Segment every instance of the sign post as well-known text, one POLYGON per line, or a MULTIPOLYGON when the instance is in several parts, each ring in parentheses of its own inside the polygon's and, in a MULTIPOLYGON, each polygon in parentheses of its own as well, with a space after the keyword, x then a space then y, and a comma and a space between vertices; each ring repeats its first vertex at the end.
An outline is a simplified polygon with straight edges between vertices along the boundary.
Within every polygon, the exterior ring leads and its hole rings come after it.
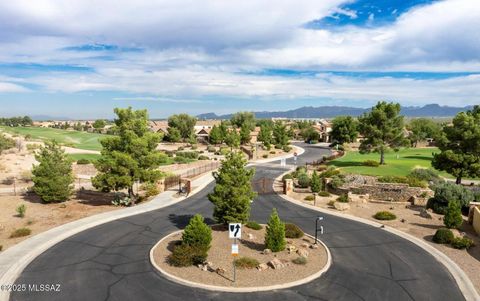
MULTIPOLYGON (((237 243, 237 238, 241 238, 241 224, 239 223, 230 223, 229 226, 229 237, 230 239, 234 239, 234 241, 232 245, 231 253, 234 259, 239 253, 239 247, 237 243)), ((233 282, 237 281, 236 280, 236 271, 235 260, 233 260, 233 282)))
POLYGON ((296 165, 297 159, 297 155, 298 155, 296 151, 294 154, 293 160, 294 158, 294 165, 296 165))

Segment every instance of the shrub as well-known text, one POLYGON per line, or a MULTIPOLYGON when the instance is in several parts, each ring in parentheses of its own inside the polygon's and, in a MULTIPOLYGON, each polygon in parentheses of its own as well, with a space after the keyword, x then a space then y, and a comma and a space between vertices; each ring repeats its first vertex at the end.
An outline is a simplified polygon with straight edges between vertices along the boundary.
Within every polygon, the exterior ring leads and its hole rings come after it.
POLYGON ((264 158, 268 158, 268 154, 263 154, 262 157, 264 158))
POLYGON ((327 205, 333 207, 335 203, 336 202, 332 200, 328 202, 327 205))
POLYGON ((332 177, 340 174, 340 170, 337 169, 333 167, 330 167, 319 175, 321 176, 319 177, 324 178, 332 178, 332 177))
POLYGON ((463 221, 463 219, 461 213, 461 209, 456 201, 450 201, 448 205, 444 218, 444 225, 448 228, 458 228, 462 225, 463 221))
POLYGON ((132 201, 129 197, 121 193, 116 193, 113 200, 112 199, 112 204, 115 206, 127 206, 131 205, 132 201))
POLYGON ((276 152, 272 150, 273 151, 268 152, 271 154, 276 154, 276 152))
POLYGON ((28 151, 33 151, 37 149, 40 149, 41 147, 41 145, 39 144, 27 144, 26 147, 28 151))
POLYGON ((408 176, 409 177, 418 179, 423 181, 430 182, 439 183, 444 181, 439 175, 437 172, 431 169, 421 168, 417 168, 413 170, 412 170, 408 176))
POLYGON ((344 185, 345 181, 343 176, 341 175, 337 175, 332 177, 330 182, 329 184, 332 189, 337 189, 344 185))
POLYGON ((284 250, 286 245, 285 236, 285 224, 281 222, 281 221, 275 208, 274 208, 270 217, 269 221, 267 225, 265 237, 265 246, 273 252, 278 252, 284 250))
POLYGON ((216 148, 214 146, 210 145, 207 147, 207 151, 210 152, 214 152, 212 153, 216 152, 216 148))
POLYGON ((145 196, 148 197, 150 197, 159 194, 160 192, 156 184, 154 183, 147 183, 149 182, 142 184, 142 189, 145 190, 145 196))
POLYGON ((199 214, 195 214, 190 220, 188 226, 184 230, 182 237, 182 243, 188 245, 201 247, 207 251, 210 249, 210 245, 212 240, 212 236, 211 229, 206 223, 205 225, 204 218, 199 214))
POLYGON ((436 213, 441 214, 445 214, 447 208, 450 201, 454 201, 458 203, 461 208, 468 208, 469 203, 474 200, 474 196, 473 192, 467 189, 462 186, 451 183, 440 184, 434 187, 434 197, 429 199, 427 204, 427 208, 431 208, 436 213))
POLYGON ((261 230, 263 227, 261 225, 254 221, 249 221, 244 225, 247 227, 254 230, 261 230))
POLYGON ((25 228, 21 228, 17 229, 11 233, 10 238, 15 238, 27 236, 31 234, 31 230, 29 228, 23 227, 25 228))
POLYGON ((234 260, 234 264, 237 268, 244 269, 251 269, 256 268, 259 264, 258 260, 255 259, 250 257, 241 257, 239 258, 234 260))
POLYGON ((11 177, 8 177, 3 180, 2 179, 2 184, 7 185, 14 185, 12 184, 16 181, 15 180, 13 176, 9 176, 11 177))
POLYGON ((204 155, 200 155, 198 158, 198 160, 210 160, 210 158, 208 156, 204 155))
POLYGON ((177 158, 178 157, 182 157, 190 159, 197 159, 199 155, 197 152, 189 151, 180 151, 176 153, 177 158))
POLYGON ((318 192, 318 195, 322 197, 329 197, 330 195, 330 193, 326 191, 322 191, 318 192))
POLYGON ((314 201, 315 200, 315 196, 311 195, 307 195, 304 199, 306 201, 314 201))
POLYGON ((433 241, 434 242, 440 244, 447 244, 451 243, 454 238, 454 234, 453 233, 450 229, 444 228, 439 228, 435 233, 432 239, 433 241))
POLYGON ((220 154, 226 156, 230 151, 231 150, 227 147, 221 147, 220 150, 220 154))
POLYGON ((195 144, 193 144, 191 147, 192 150, 195 150, 199 147, 195 144))
POLYGON ((80 158, 82 159, 77 160, 77 164, 80 165, 84 165, 92 163, 90 161, 90 160, 84 158, 80 158))
POLYGON ((299 265, 305 265, 307 262, 307 258, 302 256, 300 256, 292 260, 293 263, 299 265))
POLYGON ((286 223, 285 226, 285 237, 288 238, 300 238, 304 236, 304 233, 301 228, 300 229, 297 225, 290 223, 286 223))
POLYGON ((348 203, 350 200, 348 196, 348 194, 344 193, 346 194, 342 194, 335 200, 342 203, 348 203))
POLYGON ((179 163, 187 163, 190 161, 187 158, 179 156, 175 156, 177 157, 174 157, 174 162, 179 163))
POLYGON ((380 164, 378 164, 380 163, 374 160, 365 160, 363 163, 364 166, 377 167, 379 167, 380 164))
POLYGON ((284 145, 282 149, 284 152, 288 152, 287 153, 291 151, 292 147, 287 145, 286 145, 285 146, 284 145))
POLYGON ((322 181, 320 177, 319 176, 316 171, 314 171, 311 178, 311 184, 310 182, 312 192, 319 192, 322 188, 322 181))
POLYGON ((23 204, 19 205, 16 209, 16 213, 17 212, 19 217, 23 218, 25 216, 26 210, 26 206, 23 204))
POLYGON ((177 149, 177 151, 183 151, 184 149, 184 147, 183 146, 179 146, 177 149))
POLYGON ((456 237, 451 240, 451 244, 453 248, 458 249, 467 249, 471 248, 474 244, 473 240, 467 237, 456 237))
POLYGON ((298 178, 298 183, 301 188, 308 188, 310 184, 310 179, 307 173, 301 173, 300 175, 299 173, 297 180, 298 178))
POLYGON ((425 181, 415 178, 411 177, 397 176, 383 176, 376 179, 380 182, 387 183, 400 183, 407 184, 412 187, 419 187, 423 188, 427 187, 427 183, 425 181))
POLYGON ((168 263, 174 266, 179 267, 183 267, 190 266, 196 264, 200 264, 205 262, 207 258, 207 251, 201 247, 196 246, 192 246, 184 244, 180 244, 174 247, 173 253, 169 255, 167 259, 168 263))
POLYGON ((287 174, 282 177, 282 181, 286 180, 287 179, 293 179, 293 178, 292 174, 287 174))
POLYGON ((282 145, 278 144, 277 144, 273 147, 276 149, 282 149, 282 145))
POLYGON ((378 220, 392 220, 396 219, 396 215, 388 211, 378 211, 373 217, 378 220))

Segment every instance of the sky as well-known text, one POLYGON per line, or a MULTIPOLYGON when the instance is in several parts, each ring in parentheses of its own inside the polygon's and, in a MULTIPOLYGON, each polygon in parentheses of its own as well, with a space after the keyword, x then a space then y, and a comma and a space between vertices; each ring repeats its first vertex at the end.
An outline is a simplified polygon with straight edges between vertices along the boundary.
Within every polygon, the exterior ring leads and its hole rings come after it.
POLYGON ((403 106, 419 106, 432 103, 451 106, 463 106, 480 103, 480 6, 477 0, 290 0, 135 0, 17 0, 0 2, 0 116, 37 115, 83 119, 112 118, 114 107, 148 108, 151 118, 163 118, 175 113, 184 112, 195 115, 210 112, 221 114, 242 110, 253 111, 273 111, 293 109, 303 106, 337 105, 359 107, 369 107, 381 100, 400 102, 403 106))

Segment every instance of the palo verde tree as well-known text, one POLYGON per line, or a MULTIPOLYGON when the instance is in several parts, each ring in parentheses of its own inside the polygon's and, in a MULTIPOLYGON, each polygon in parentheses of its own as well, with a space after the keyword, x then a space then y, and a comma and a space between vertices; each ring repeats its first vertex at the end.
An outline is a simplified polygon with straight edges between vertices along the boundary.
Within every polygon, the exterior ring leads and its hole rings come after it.
POLYGON ((400 104, 396 103, 388 103, 383 101, 376 104, 371 110, 370 112, 366 113, 359 117, 359 132, 364 136, 364 140, 361 142, 360 149, 360 153, 378 152, 380 155, 380 164, 385 164, 385 160, 384 156, 386 151, 391 148, 396 150, 402 146, 406 146, 408 142, 404 135, 404 118, 400 114, 400 104))
POLYGON ((33 189, 36 194, 45 202, 62 202, 69 199, 73 191, 73 186, 72 184, 74 180, 72 169, 72 162, 66 155, 64 151, 56 141, 46 142, 45 146, 41 148, 40 152, 35 155, 35 159, 40 163, 32 168, 32 180, 34 184, 33 189))
POLYGON ((198 120, 194 117, 187 114, 175 114, 177 115, 173 115, 168 118, 168 126, 171 127, 178 129, 180 133, 181 138, 185 141, 189 139, 194 133, 194 127, 197 121, 198 120))
POLYGON ((354 142, 358 135, 358 129, 357 131, 358 124, 357 120, 350 116, 338 116, 332 120, 332 126, 331 137, 332 141, 341 145, 345 143, 349 143, 354 142))
POLYGON ((142 182, 153 183, 159 179, 163 174, 158 168, 163 159, 163 155, 155 149, 162 138, 162 134, 150 132, 148 128, 148 114, 146 110, 134 110, 130 107, 126 109, 116 108, 114 111, 118 117, 114 120, 117 133, 117 136, 102 138, 100 142, 103 148, 101 152, 101 156, 95 164, 99 174, 92 179, 92 183, 96 188, 106 192, 127 189, 129 197, 134 200, 134 195, 133 186, 135 182, 142 182))
POLYGON ((439 123, 427 118, 418 118, 412 120, 408 123, 407 127, 411 132, 408 138, 413 146, 416 147, 418 142, 425 141, 429 138, 437 139, 441 133, 442 129, 439 123))
POLYGON ((213 173, 216 183, 213 192, 208 195, 208 199, 214 204, 214 210, 213 215, 217 222, 225 224, 233 222, 245 223, 249 220, 251 201, 255 198, 256 194, 252 188, 251 181, 256 170, 246 168, 247 161, 240 152, 230 152, 226 157, 218 171, 213 173))
POLYGON ((441 152, 433 155, 432 166, 437 169, 444 171, 456 177, 456 183, 460 184, 463 177, 480 177, 480 106, 474 106, 473 110, 458 113, 453 120, 451 125, 444 127, 442 135, 437 140, 437 144, 441 152))
POLYGON ((167 129, 168 133, 165 138, 170 142, 175 143, 179 142, 181 139, 182 138, 181 135, 180 131, 176 128, 174 127, 170 127, 167 129))

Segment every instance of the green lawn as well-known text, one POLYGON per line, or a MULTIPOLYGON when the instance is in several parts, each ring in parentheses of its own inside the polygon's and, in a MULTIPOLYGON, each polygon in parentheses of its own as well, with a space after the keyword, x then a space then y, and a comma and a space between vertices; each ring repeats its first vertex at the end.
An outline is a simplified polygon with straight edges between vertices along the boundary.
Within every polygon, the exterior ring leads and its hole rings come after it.
POLYGON ((99 151, 102 149, 98 139, 102 137, 106 137, 107 135, 77 131, 65 130, 51 128, 29 127, 9 127, 1 126, 0 128, 6 132, 23 136, 30 135, 32 140, 40 140, 45 141, 54 139, 58 142, 64 145, 87 150, 95 150, 99 151))
POLYGON ((68 154, 67 156, 75 161, 77 161, 80 159, 87 159, 92 162, 95 161, 100 158, 101 155, 99 154, 68 154))
MULTIPOLYGON (((380 155, 377 153, 363 154, 353 151, 347 151, 346 155, 329 163, 329 165, 337 166, 347 173, 353 173, 377 176, 383 176, 387 175, 392 176, 405 176, 413 169, 418 167, 425 168, 431 168, 432 153, 440 151, 436 148, 411 148, 407 149, 403 149, 397 152, 391 151, 385 155, 385 159, 386 165, 375 167, 364 166, 363 162, 367 160, 372 160, 379 161, 380 155)), ((441 173, 442 176, 449 176, 445 173, 441 173)))

